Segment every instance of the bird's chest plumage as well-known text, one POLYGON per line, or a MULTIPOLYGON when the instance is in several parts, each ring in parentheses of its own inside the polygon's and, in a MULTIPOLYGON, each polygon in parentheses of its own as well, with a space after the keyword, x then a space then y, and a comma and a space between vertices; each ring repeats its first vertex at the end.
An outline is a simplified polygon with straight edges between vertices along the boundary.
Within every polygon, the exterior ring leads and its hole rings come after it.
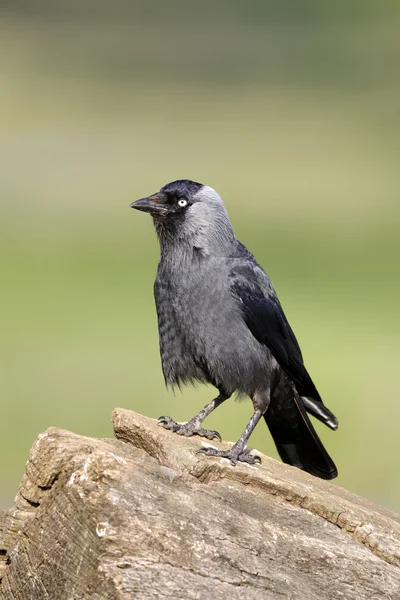
POLYGON ((155 295, 160 331, 160 341, 162 346, 171 344, 173 338, 183 352, 188 351, 186 355, 198 352, 209 343, 218 320, 225 319, 220 309, 223 304, 227 306, 230 299, 228 290, 226 286, 226 276, 222 269, 210 261, 182 261, 173 266, 160 264, 155 286, 155 295))
POLYGON ((246 365, 248 350, 253 350, 251 371, 260 360, 265 361, 265 350, 259 351, 259 345, 253 338, 243 320, 240 307, 231 294, 229 284, 229 263, 226 259, 201 259, 175 261, 171 264, 160 262, 154 290, 159 324, 160 350, 164 375, 167 381, 172 383, 194 379, 205 380, 222 387, 235 389, 239 388, 249 369, 246 365))

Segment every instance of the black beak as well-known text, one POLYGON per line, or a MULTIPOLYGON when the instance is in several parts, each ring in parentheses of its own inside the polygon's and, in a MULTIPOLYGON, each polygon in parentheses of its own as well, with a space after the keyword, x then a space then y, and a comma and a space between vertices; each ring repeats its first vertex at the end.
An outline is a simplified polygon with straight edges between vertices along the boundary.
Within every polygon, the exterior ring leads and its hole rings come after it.
POLYGON ((145 198, 140 199, 130 204, 130 207, 142 211, 147 212, 153 215, 165 215, 168 211, 168 206, 166 205, 163 197, 159 195, 155 194, 155 195, 145 198))

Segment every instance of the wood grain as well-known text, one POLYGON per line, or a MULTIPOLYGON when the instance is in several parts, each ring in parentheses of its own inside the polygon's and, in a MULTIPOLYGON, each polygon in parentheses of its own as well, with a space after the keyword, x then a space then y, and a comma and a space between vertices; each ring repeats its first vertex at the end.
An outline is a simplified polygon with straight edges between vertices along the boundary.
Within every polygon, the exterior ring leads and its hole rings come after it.
POLYGON ((198 438, 183 438, 161 428, 152 419, 118 408, 112 414, 116 439, 92 439, 54 428, 39 436, 32 448, 14 507, 0 511, 0 600, 49 599, 53 600, 176 599, 279 599, 308 600, 400 598, 400 517, 355 495, 267 457, 260 466, 238 465, 194 453, 204 442, 198 438))

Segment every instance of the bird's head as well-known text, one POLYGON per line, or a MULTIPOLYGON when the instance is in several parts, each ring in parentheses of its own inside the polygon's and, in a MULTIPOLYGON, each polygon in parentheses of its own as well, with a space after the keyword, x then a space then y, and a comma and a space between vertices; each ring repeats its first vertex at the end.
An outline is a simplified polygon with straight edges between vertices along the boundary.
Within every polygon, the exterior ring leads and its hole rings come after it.
POLYGON ((211 187, 189 180, 177 180, 162 187, 160 191, 148 197, 143 198, 132 203, 131 207, 151 214, 161 243, 166 241, 186 243, 201 249, 208 253, 221 249, 234 240, 234 235, 222 200, 218 193, 211 187))
POLYGON ((162 187, 160 191, 148 197, 136 201, 131 204, 131 207, 149 213, 156 219, 165 219, 182 221, 189 209, 199 202, 216 202, 222 205, 222 201, 218 194, 213 190, 202 184, 188 180, 179 180, 167 184, 162 187))

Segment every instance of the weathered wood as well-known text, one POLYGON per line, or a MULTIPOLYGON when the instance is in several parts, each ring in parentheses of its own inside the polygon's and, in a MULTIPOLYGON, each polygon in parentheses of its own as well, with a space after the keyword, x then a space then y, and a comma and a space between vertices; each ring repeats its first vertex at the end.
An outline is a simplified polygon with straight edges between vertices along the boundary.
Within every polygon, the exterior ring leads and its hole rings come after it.
POLYGON ((203 440, 179 437, 157 426, 154 420, 118 408, 112 417, 117 440, 88 438, 54 428, 39 436, 31 451, 14 508, 0 512, 0 599, 102 600, 163 598, 182 599, 278 599, 309 600, 354 599, 400 599, 400 517, 336 486, 317 479, 265 456, 261 466, 240 465, 233 467, 226 461, 194 454, 203 440))

